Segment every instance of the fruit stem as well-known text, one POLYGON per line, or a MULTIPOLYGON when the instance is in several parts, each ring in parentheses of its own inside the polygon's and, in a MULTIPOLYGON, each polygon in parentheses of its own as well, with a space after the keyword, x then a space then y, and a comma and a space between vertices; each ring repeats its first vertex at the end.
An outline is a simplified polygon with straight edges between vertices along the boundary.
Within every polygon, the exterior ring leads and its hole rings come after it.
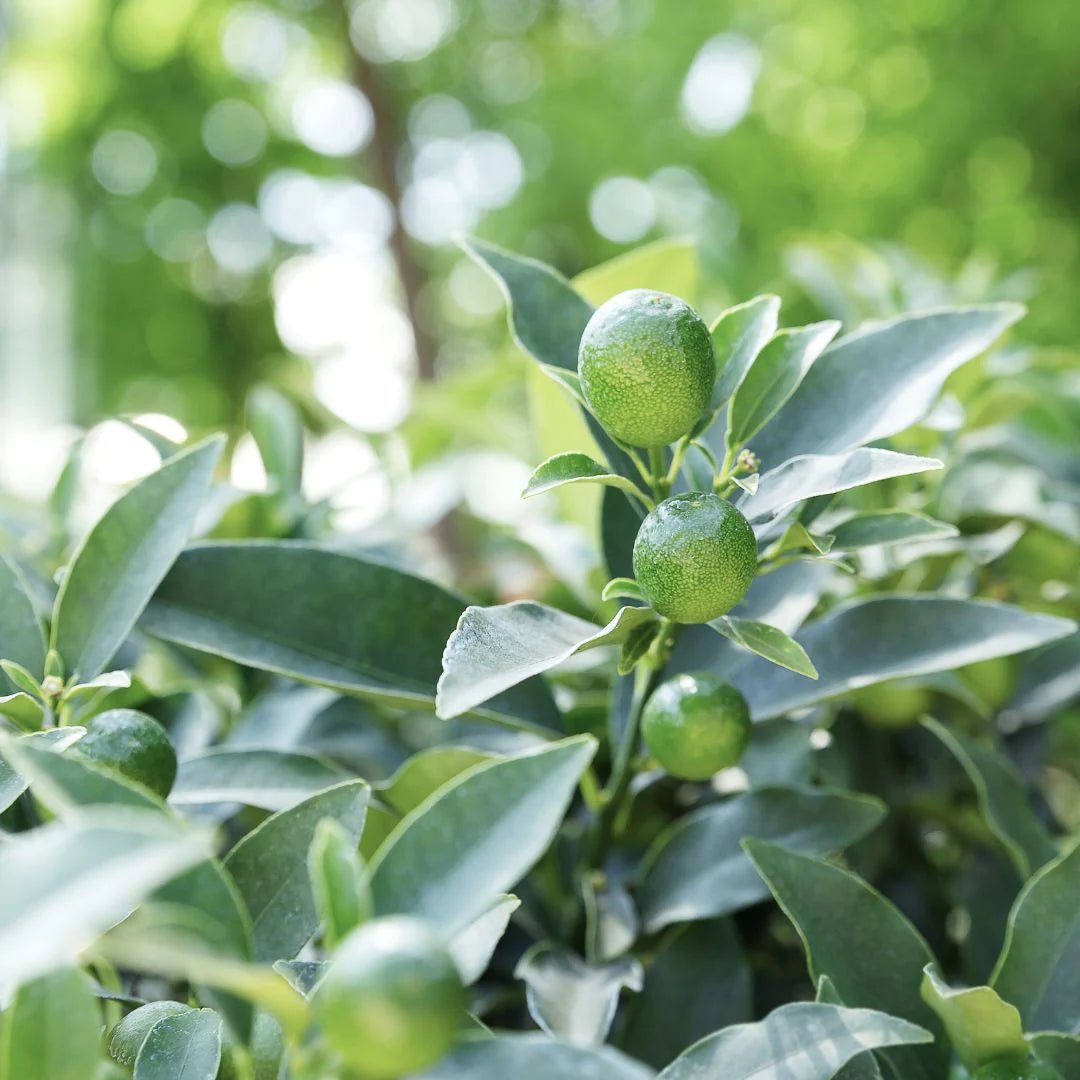
POLYGON ((725 455, 714 479, 713 486, 713 491, 719 493, 729 482, 731 478, 736 453, 735 449, 729 446, 726 450, 725 455))
POLYGON ((670 467, 666 475, 665 482, 666 487, 669 491, 678 478, 683 459, 690 444, 689 436, 684 436, 675 446, 670 467))
POLYGON ((666 477, 667 470, 662 447, 654 447, 649 449, 649 460, 650 482, 654 496, 658 502, 666 497, 670 486, 667 482, 666 477))

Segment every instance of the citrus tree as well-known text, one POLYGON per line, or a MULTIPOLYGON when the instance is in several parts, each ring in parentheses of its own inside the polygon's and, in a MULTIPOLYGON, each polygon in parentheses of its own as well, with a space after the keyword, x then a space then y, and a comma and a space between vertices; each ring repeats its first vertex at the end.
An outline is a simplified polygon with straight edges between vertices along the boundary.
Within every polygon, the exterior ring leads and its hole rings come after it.
MULTIPOLYGON (((758 296, 707 322, 669 291, 655 249, 595 269, 571 285, 546 266, 474 240, 467 250, 504 288, 515 338, 564 396, 569 445, 537 466, 523 495, 557 500, 574 487, 594 488, 606 582, 562 607, 524 598, 484 607, 327 532, 325 509, 302 495, 304 432, 286 399, 261 392, 249 414, 271 490, 241 498, 220 479, 221 438, 177 446, 147 430, 163 465, 118 498, 80 539, 72 523, 73 460, 39 522, 21 525, 1 564, 0 649, 5 686, 0 771, 0 1076, 21 1080, 391 1077, 637 1080, 1069 1077, 1080 1075, 1080 916, 1075 779, 1069 777, 1068 710, 1080 690, 1075 584, 1012 604, 997 595, 1033 510, 1010 519, 949 496, 949 460, 980 464, 948 424, 926 422, 945 382, 988 352, 1022 312, 1012 304, 950 306, 867 324, 842 335, 837 321, 780 329, 779 300, 758 296)), ((1065 483, 1044 522, 1062 558, 1076 557, 1076 506, 1065 483)))

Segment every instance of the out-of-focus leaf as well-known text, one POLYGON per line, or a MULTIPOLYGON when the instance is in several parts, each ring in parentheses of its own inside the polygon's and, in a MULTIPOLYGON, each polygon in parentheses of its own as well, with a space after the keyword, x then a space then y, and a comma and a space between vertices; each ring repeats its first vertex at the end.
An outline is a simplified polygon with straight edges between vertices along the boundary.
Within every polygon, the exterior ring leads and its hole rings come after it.
POLYGON ((453 936, 447 945, 466 985, 470 985, 479 979, 485 971, 498 944, 506 930, 509 920, 521 902, 516 896, 504 894, 496 897, 487 908, 453 936))
POLYGON ((15 740, 0 741, 0 769, 0 813, 10 807, 28 786, 28 781, 7 759, 6 751, 11 742, 43 749, 58 753, 74 743, 85 733, 85 728, 77 727, 56 728, 19 737, 15 740))
POLYGON ((958 532, 955 526, 937 521, 922 514, 900 511, 872 511, 854 515, 834 525, 830 524, 827 531, 834 537, 831 551, 836 553, 859 550, 863 548, 901 543, 918 540, 939 539, 957 536, 958 532))
POLYGON ((699 272, 697 246, 693 241, 677 238, 664 238, 640 246, 581 272, 574 277, 572 284, 575 290, 592 304, 599 305, 621 292, 631 289, 644 288, 668 292, 692 302, 697 293, 699 272))
POLYGON ((253 388, 247 398, 247 422, 258 449, 268 476, 272 478, 280 491, 294 493, 300 490, 303 467, 303 426, 297 409, 291 401, 270 385, 262 384, 253 388))
MULTIPOLYGON (((0 557, 0 656, 21 665, 37 678, 43 676, 46 647, 44 632, 33 603, 17 568, 9 559, 0 557)), ((6 676, 0 676, 4 693, 14 690, 6 676)))
POLYGON ((1055 643, 1027 658, 1020 675, 1015 693, 1003 712, 1001 721, 1013 724, 1031 723, 1041 720, 1080 696, 1080 632, 1055 643))

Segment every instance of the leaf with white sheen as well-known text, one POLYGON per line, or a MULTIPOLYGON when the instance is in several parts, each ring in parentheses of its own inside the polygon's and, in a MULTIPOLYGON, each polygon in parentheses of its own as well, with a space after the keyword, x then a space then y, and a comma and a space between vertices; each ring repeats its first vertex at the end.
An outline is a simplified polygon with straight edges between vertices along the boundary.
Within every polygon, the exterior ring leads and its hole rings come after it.
POLYGON ((820 679, 815 682, 755 659, 740 667, 737 680, 756 720, 777 716, 884 680, 947 671, 982 660, 1026 651, 1064 636, 1075 628, 1071 621, 994 602, 920 594, 906 595, 882 595, 843 604, 797 633, 797 640, 814 660, 820 679))
POLYGON ((744 847, 779 904, 803 940, 810 976, 815 982, 827 974, 842 1000, 856 1007, 875 1009, 925 1027, 939 1039, 932 1047, 890 1050, 888 1057, 904 1080, 940 1080, 947 1072, 948 1054, 940 1022, 918 994, 924 968, 935 959, 921 935, 893 904, 855 874, 820 859, 805 856, 756 839, 748 839, 744 847))
POLYGON ((22 985, 0 1017, 0 1075, 7 1080, 85 1080, 92 1076, 99 1059, 102 1018, 100 1009, 89 980, 82 972, 71 968, 62 968, 22 985))
POLYGON ((990 982, 999 995, 1019 1009, 1026 1031, 1053 1031, 1074 1034, 1080 1031, 1080 904, 1080 845, 1074 844, 1069 851, 1040 870, 1028 881, 1015 901, 1009 917, 1005 943, 990 982))
POLYGON ((1025 783, 1010 760, 1003 753, 933 719, 922 722, 946 747, 957 760, 975 789, 982 817, 990 830, 999 840, 1023 881, 1058 853, 1049 833, 1030 805, 1025 783))
MULTIPOLYGON (((305 542, 257 542, 196 544, 181 555, 143 616, 142 627, 156 636, 264 670, 348 692, 407 705, 429 705, 434 699, 443 648, 460 615, 463 600, 435 584, 387 565, 305 542)), ((547 727, 558 726, 558 714, 546 685, 536 681, 488 704, 483 712, 493 718, 547 727)))
POLYGON ((212 1009, 191 1009, 191 1010, 161 1019, 154 1024, 139 1050, 134 1069, 134 1080, 214 1080, 218 1073, 222 1049, 222 1020, 212 1009))
POLYGON ((574 954, 551 943, 539 943, 526 952, 515 969, 515 976, 526 983, 526 1001, 530 1014, 539 1026, 551 1035, 577 1046, 597 1046, 607 1039, 622 989, 641 990, 643 974, 640 963, 631 957, 622 957, 601 965, 590 965, 574 954))
POLYGON ((948 375, 984 351, 1009 326, 1021 317, 1025 310, 1017 304, 992 304, 914 314, 867 324, 836 341, 822 355, 794 395, 760 435, 754 449, 765 462, 781 462, 795 455, 842 452, 895 434, 920 421, 930 409, 948 375))
POLYGON ((728 416, 727 446, 736 449, 747 444, 765 425, 794 393, 828 343, 841 327, 838 321, 827 321, 802 327, 785 329, 776 334, 759 352, 731 399, 728 416))
POLYGON ((950 987, 944 980, 936 965, 930 964, 925 970, 921 990, 923 998, 943 1022, 953 1048, 964 1065, 972 1071, 997 1058, 1010 1057, 1026 1058, 1030 1050, 1017 1009, 1005 1001, 988 985, 961 989, 950 987))
POLYGON ((370 889, 357 849, 357 839, 335 818, 325 818, 317 824, 308 853, 308 871, 316 910, 322 929, 322 939, 326 949, 333 949, 357 926, 371 916, 372 908, 370 889))
POLYGON ((299 491, 303 472, 304 444, 303 425, 297 409, 291 400, 270 385, 264 384, 255 387, 247 397, 246 419, 268 476, 276 482, 278 490, 291 493, 299 491))
POLYGON ((416 1076, 414 1080, 549 1080, 574 1077, 583 1080, 653 1080, 655 1074, 651 1069, 608 1047, 577 1047, 552 1039, 544 1033, 466 1036, 451 1053, 430 1069, 416 1076))
POLYGON ((268 962, 294 958, 317 930, 319 921, 309 879, 306 856, 319 822, 328 817, 337 820, 358 844, 369 796, 369 786, 362 781, 349 781, 328 789, 268 818, 240 840, 227 856, 225 866, 233 878, 251 916, 254 959, 268 962))
MULTIPOLYGON (((880 1064, 872 1051, 866 1051, 849 1060, 839 1071, 834 1074, 833 1080, 883 1080, 880 1064)), ((845 1006, 828 976, 822 976, 818 979, 816 999, 817 1002, 839 1006, 845 1006)))
POLYGON ((499 942, 503 937, 512 915, 522 903, 516 896, 504 894, 496 897, 486 909, 463 928, 448 943, 448 948, 465 984, 470 985, 478 980, 484 973, 499 942))
POLYGON ((337 784, 348 778, 347 774, 332 762, 312 754, 265 749, 213 748, 200 755, 183 760, 179 765, 176 780, 169 796, 171 805, 182 806, 235 802, 271 811, 286 809, 319 791, 337 784))
POLYGON ((636 895, 645 930, 655 932, 673 923, 711 918, 736 911, 766 899, 769 891, 741 846, 746 836, 769 840, 796 851, 820 855, 837 852, 867 835, 884 818, 884 806, 875 798, 851 793, 807 788, 764 787, 689 813, 663 832, 645 858, 636 895))
POLYGON ((108 508, 74 554, 56 598, 51 646, 63 657, 69 675, 82 682, 102 672, 131 631, 143 609, 186 543, 197 513, 204 500, 224 441, 216 436, 172 457, 159 469, 137 483, 108 508))
POLYGON ((207 839, 200 833, 182 829, 158 812, 113 809, 88 810, 72 821, 52 823, 0 845, 0 882, 18 882, 20 887, 0 890, 0 954, 5 959, 0 970, 0 1000, 5 1000, 19 984, 74 960, 103 931, 120 920, 153 891, 209 855, 207 839))
POLYGON ((7 749, 13 742, 19 746, 31 746, 59 753, 74 743, 85 734, 85 728, 77 727, 52 729, 20 736, 16 739, 0 741, 0 784, 0 813, 10 807, 28 786, 28 781, 8 760, 7 749))
POLYGON ((709 408, 694 430, 696 435, 705 431, 734 393, 763 347, 776 331, 780 306, 779 298, 772 295, 763 295, 726 310, 718 318, 710 331, 716 353, 718 373, 709 408))
POLYGON ((528 498, 555 490, 566 485, 588 482, 597 483, 617 488, 640 501, 640 493, 633 483, 623 476, 611 472, 609 468, 597 462, 586 454, 578 452, 563 452, 555 455, 544 462, 534 471, 522 493, 522 498, 528 498))
POLYGON ((1015 693, 1007 705, 1003 717, 1014 723, 1032 723, 1041 720, 1080 696, 1080 632, 1070 636, 1027 658, 1020 675, 1015 693))
POLYGON ((832 552, 848 552, 870 547, 888 545, 913 541, 938 540, 958 536, 958 531, 955 526, 932 519, 922 514, 902 511, 885 510, 868 512, 856 514, 834 525, 828 525, 827 530, 833 537, 832 552))
MULTIPOLYGON (((790 459, 762 474, 755 494, 745 496, 739 500, 738 507, 753 525, 767 523, 795 504, 816 496, 837 493, 891 478, 922 473, 943 468, 938 459, 920 457, 877 448, 861 448, 841 453, 826 455, 806 455, 790 459)), ((770 459, 761 459, 768 464, 770 459)))
POLYGON ((470 768, 407 816, 379 849, 370 869, 376 914, 413 914, 430 920, 448 934, 456 933, 478 917, 499 894, 504 893, 518 883, 547 849, 561 823, 579 779, 596 751, 595 739, 580 736, 470 768))
POLYGON ((623 607, 604 628, 534 601, 518 601, 503 605, 467 608, 447 641, 443 656, 443 673, 438 683, 436 710, 439 717, 447 720, 470 710, 529 677, 543 673, 579 653, 601 646, 622 644, 633 630, 656 617, 649 608, 623 607))
POLYGON ((786 1080, 828 1080, 846 1063, 868 1049, 893 1047, 930 1042, 934 1036, 919 1026, 876 1010, 806 1002, 782 1006, 757 1023, 733 1026, 709 1036, 685 1052, 661 1073, 658 1080, 700 1080, 723 1076, 724 1080, 762 1080, 766 1077, 782 1077, 786 1080))
POLYGON ((817 679, 819 674, 801 645, 779 628, 754 620, 732 616, 722 616, 708 624, 711 628, 741 647, 779 666, 811 679, 817 679))
MULTIPOLYGON (((46 644, 41 623, 21 575, 16 566, 9 559, 0 557, 0 657, 18 663, 40 679, 44 672, 46 644)), ((6 678, 0 676, 5 692, 14 688, 7 686, 6 678)))
POLYGON ((451 746, 435 746, 411 755, 388 780, 377 786, 380 799, 399 814, 404 815, 416 808, 442 786, 473 766, 493 759, 493 755, 467 747, 451 746))

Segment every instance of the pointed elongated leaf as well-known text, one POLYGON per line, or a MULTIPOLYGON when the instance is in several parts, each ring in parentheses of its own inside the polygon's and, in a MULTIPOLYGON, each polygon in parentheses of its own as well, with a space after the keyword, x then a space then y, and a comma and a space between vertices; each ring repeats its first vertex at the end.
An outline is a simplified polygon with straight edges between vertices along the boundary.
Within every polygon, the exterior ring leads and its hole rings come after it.
POLYGON ((831 552, 848 552, 870 547, 914 541, 933 540, 955 537, 959 534, 955 526, 938 521, 921 514, 901 511, 873 511, 854 515, 834 525, 830 524, 827 531, 834 537, 831 552))
POLYGON ((655 1075, 652 1070, 608 1047, 577 1047, 552 1039, 544 1033, 498 1035, 493 1038, 486 1035, 468 1036, 460 1042, 457 1048, 430 1069, 416 1076, 415 1080, 514 1080, 553 1080, 557 1077, 580 1077, 589 1080, 653 1080, 655 1075))
MULTIPOLYGON (((19 664, 31 672, 36 679, 44 675, 46 644, 41 623, 22 577, 15 564, 8 559, 0 557, 0 657, 19 664)), ((0 676, 5 694, 15 689, 4 676, 0 676)))
POLYGON ((1031 1049, 1024 1035, 1020 1015, 1016 1008, 1004 1001, 989 985, 962 989, 950 987, 943 979, 936 965, 928 965, 925 970, 921 990, 923 998, 939 1017, 944 1025, 953 1048, 964 1065, 972 1071, 997 1058, 1017 1057, 1025 1059, 1031 1049))
POLYGON ((322 758, 311 754, 263 749, 216 748, 181 762, 169 798, 171 804, 179 806, 236 802, 272 811, 287 809, 318 791, 338 784, 349 777, 341 768, 322 758))
POLYGON ((961 766, 975 789, 981 813, 987 825, 1000 842, 1023 880, 1055 856, 1057 850, 1048 832, 1031 807, 1023 780, 1009 759, 1002 753, 932 719, 927 719, 923 725, 943 742, 961 766))
POLYGON ((931 1047, 891 1051, 888 1056, 905 1080, 938 1080, 945 1075, 948 1056, 941 1023, 920 997, 919 990, 923 969, 935 960, 923 938, 894 905, 856 875, 824 861, 798 854, 760 840, 747 839, 745 849, 804 942, 810 974, 814 981, 827 974, 841 998, 856 1007, 876 1009, 926 1027, 938 1041, 931 1047))
POLYGON ((370 790, 364 781, 349 781, 328 789, 268 818, 234 847, 225 860, 225 866, 233 878, 251 916, 254 958, 265 962, 294 958, 318 928, 318 919, 307 869, 306 855, 319 822, 328 817, 338 821, 358 844, 370 790))
MULTIPOLYGON (((872 1051, 866 1051, 852 1058, 834 1075, 833 1080, 882 1080, 882 1073, 878 1062, 872 1051)), ((828 976, 822 975, 818 981, 816 1000, 822 1003, 842 1006, 844 1004, 828 976)))
POLYGON ((601 646, 621 644, 634 629, 655 618, 650 608, 623 607, 604 628, 553 608, 531 601, 519 601, 491 607, 468 607, 447 642, 443 657, 443 673, 438 684, 436 711, 445 720, 468 711, 506 689, 554 667, 579 653, 601 646))
POLYGON ((882 595, 843 604, 803 629, 796 637, 820 672, 817 683, 755 659, 740 667, 737 679, 756 719, 771 718, 879 681, 950 670, 977 661, 1022 652, 1065 636, 1075 627, 1070 621, 998 603, 929 595, 882 595))
POLYGON ((308 853, 308 869, 315 906, 322 928, 322 937, 327 948, 333 948, 354 928, 371 915, 372 907, 370 891, 357 851, 357 840, 340 822, 332 818, 325 818, 317 824, 308 853))
POLYGON ((780 306, 779 298, 772 295, 763 295, 729 309, 722 313, 712 327, 711 333, 716 353, 718 375, 709 409, 702 421, 695 427, 695 434, 701 434, 712 422, 720 409, 731 398, 764 345, 776 331, 780 306))
POLYGON ((697 292, 699 269, 697 246, 692 240, 677 238, 664 238, 635 248, 577 274, 571 283, 576 291, 592 304, 599 305, 621 292, 636 288, 645 288, 663 291, 692 300, 697 292))
POLYGON ((210 1009, 192 1009, 186 1012, 163 1018, 154 1024, 142 1045, 135 1062, 134 1080, 215 1080, 221 1060, 222 1042, 222 1025, 220 1017, 210 1009))
MULTIPOLYGON (((348 692, 413 705, 433 702, 443 648, 461 613, 462 600, 433 583, 385 565, 301 542, 247 542, 197 545, 184 552, 162 584, 143 618, 143 627, 159 637, 263 669, 348 692)), ((549 727, 559 722, 550 693, 542 683, 532 683, 488 704, 484 715, 549 727)))
POLYGON ((0 1018, 0 1075, 7 1080, 85 1080, 93 1075, 100 1056, 101 1011, 89 981, 81 971, 65 968, 37 978, 20 987, 0 1018))
POLYGON ((278 490, 291 493, 299 491, 302 477, 304 449, 303 444, 304 432, 300 416, 293 402, 271 386, 265 384, 254 387, 247 399, 247 424, 258 447, 267 474, 276 482, 278 490))
POLYGON ((753 1016, 752 974, 732 919, 717 919, 687 925, 673 939, 668 935, 646 971, 643 990, 626 1001, 628 1013, 619 1044, 623 1050, 657 1068, 662 1068, 698 1040, 728 1025, 746 1022, 753 1016))
POLYGON ((820 358, 798 390, 760 435, 755 449, 765 462, 781 462, 797 454, 839 453, 893 435, 918 422, 929 410, 948 374, 984 351, 1004 330, 1022 316, 1024 308, 1015 304, 993 304, 908 315, 882 322, 871 322, 835 342, 820 358))
POLYGON ((1014 724, 1037 722, 1080 696, 1080 633, 1076 633, 1040 651, 1025 662, 1013 698, 1008 702, 1002 718, 1014 724))
POLYGON ((943 464, 935 459, 903 454, 876 448, 861 448, 829 455, 804 455, 776 465, 776 459, 762 459, 766 466, 775 465, 761 475, 756 493, 739 499, 738 505, 743 514, 754 524, 767 523, 794 504, 816 496, 836 493, 891 478, 941 469, 943 464))
POLYGON ((409 757, 392 777, 378 788, 380 799, 402 816, 416 808, 438 789, 455 778, 467 769, 482 762, 492 760, 492 755, 466 747, 438 746, 420 752, 409 757))
POLYGON ((663 832, 646 858, 636 896, 645 928, 653 933, 672 923, 711 918, 736 911, 766 899, 769 891, 740 845, 746 836, 775 841, 790 849, 811 854, 824 854, 838 851, 868 834, 884 817, 884 805, 869 796, 823 790, 774 787, 758 789, 686 815, 663 832))
POLYGON ((738 1025, 713 1034, 689 1049, 660 1074, 659 1080, 692 1080, 721 1075, 727 1080, 755 1080, 769 1076, 783 1077, 787 1080, 829 1080, 841 1066, 867 1049, 893 1047, 929 1042, 934 1037, 921 1027, 879 1011, 808 1002, 782 1006, 757 1023, 738 1025))
POLYGON ((0 970, 0 999, 6 999, 19 984, 74 960, 103 930, 120 920, 155 889, 209 855, 207 839, 201 833, 182 830, 159 813, 125 809, 87 810, 71 821, 49 824, 0 846, 0 881, 19 883, 19 887, 0 890, 0 954, 5 958, 0 970))
POLYGON ((378 851, 371 867, 371 883, 377 914, 404 913, 426 917, 448 934, 456 933, 481 914, 497 895, 515 886, 547 848, 561 822, 579 778, 597 749, 593 738, 577 737, 471 768, 436 793, 404 819, 378 851))
POLYGON ((53 618, 52 646, 61 654, 70 676, 83 682, 104 671, 188 539, 198 509, 207 493, 211 477, 224 441, 216 436, 176 455, 155 472, 144 478, 111 505, 76 550, 57 596, 53 618))
POLYGON ((555 1037, 577 1046, 596 1046, 604 1042, 610 1029, 622 989, 641 990, 642 972, 638 961, 629 957, 623 957, 601 965, 590 965, 575 955, 550 943, 539 943, 520 959, 514 975, 526 983, 526 999, 530 1014, 540 1027, 555 1037))
POLYGON ((77 741, 85 732, 85 728, 71 727, 33 733, 0 743, 0 771, 0 813, 10 807, 28 786, 29 780, 9 762, 6 752, 9 745, 14 742, 19 746, 30 746, 47 749, 51 752, 60 752, 77 741))
POLYGON ((779 666, 812 679, 818 679, 817 670, 801 645, 777 627, 753 620, 734 616, 722 616, 708 624, 712 628, 741 647, 779 666))
POLYGON ((567 452, 555 455, 544 462, 534 471, 522 493, 522 498, 528 498, 548 492, 569 484, 588 482, 597 483, 617 488, 640 500, 640 495, 634 484, 626 478, 611 471, 586 454, 577 452, 567 452))
POLYGON ((1041 869, 1028 881, 1017 898, 1010 913, 1005 943, 990 982, 999 995, 1018 1009, 1026 1031, 1052 1031, 1074 1034, 1080 1031, 1080 904, 1080 845, 1073 845, 1069 851, 1041 869))
POLYGON ((511 917, 521 902, 516 896, 503 894, 496 897, 486 909, 463 928, 447 944, 466 986, 476 982, 484 973, 498 944, 506 930, 511 917))
POLYGON ((727 439, 728 447, 736 449, 747 444, 779 410, 797 389, 815 361, 840 328, 840 323, 835 320, 780 331, 761 349, 730 400, 727 439))

